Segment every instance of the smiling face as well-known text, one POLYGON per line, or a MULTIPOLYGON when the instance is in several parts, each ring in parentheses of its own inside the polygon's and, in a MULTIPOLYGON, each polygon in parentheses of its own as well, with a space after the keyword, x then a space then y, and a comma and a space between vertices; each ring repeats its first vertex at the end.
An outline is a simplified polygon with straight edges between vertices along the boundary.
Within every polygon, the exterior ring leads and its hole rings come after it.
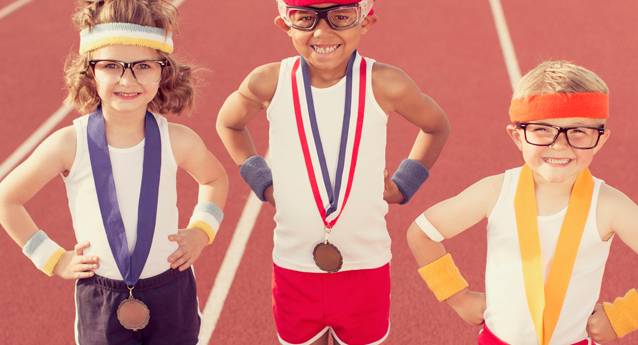
MULTIPOLYGON (((304 31, 289 27, 281 17, 275 18, 275 24, 287 33, 292 40, 293 45, 298 53, 306 59, 312 68, 326 71, 343 69, 344 73, 348 60, 354 51, 358 48, 362 35, 366 34, 371 26, 376 21, 375 17, 368 16, 357 25, 348 29, 342 30, 336 30, 332 29, 325 19, 320 19, 313 31, 304 31)), ((316 8, 323 8, 335 6, 334 2, 314 5, 312 6, 316 8)))
MULTIPOLYGON (((524 161, 532 170, 536 178, 546 182, 555 183, 565 182, 575 179, 580 172, 589 167, 595 155, 604 145, 610 134, 610 130, 605 128, 605 133, 601 135, 597 146, 591 149, 576 149, 570 146, 564 133, 561 133, 553 144, 548 146, 539 146, 533 145, 527 142, 524 135, 524 130, 513 124, 507 125, 507 131, 517 147, 522 152, 524 161)), ((576 127, 580 126, 593 127, 598 127, 604 124, 606 120, 586 118, 559 118, 555 119, 548 119, 540 121, 531 121, 528 123, 539 123, 563 127, 576 127)))
MULTIPOLYGON (((127 69, 121 77, 114 77, 108 73, 102 73, 96 68, 94 73, 97 91, 104 109, 123 113, 130 112, 138 112, 145 111, 148 105, 154 98, 158 91, 161 79, 161 77, 155 81, 143 83, 138 82, 134 77, 131 70, 127 69)), ((162 58, 157 51, 151 48, 127 45, 113 45, 94 50, 91 54, 91 60, 113 60, 127 62, 132 62, 146 60, 157 60, 162 58)), ((105 65, 104 68, 115 67, 110 65, 105 65)))

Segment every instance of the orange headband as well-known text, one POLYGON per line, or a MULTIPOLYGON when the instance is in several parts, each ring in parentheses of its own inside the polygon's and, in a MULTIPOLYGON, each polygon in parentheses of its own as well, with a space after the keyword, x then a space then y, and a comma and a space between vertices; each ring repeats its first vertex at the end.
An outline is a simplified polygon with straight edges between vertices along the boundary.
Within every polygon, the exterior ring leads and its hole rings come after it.
POLYGON ((531 95, 525 98, 513 99, 510 106, 509 113, 511 122, 522 122, 554 118, 578 117, 604 119, 609 116, 608 103, 608 95, 603 93, 554 93, 550 94, 531 95))

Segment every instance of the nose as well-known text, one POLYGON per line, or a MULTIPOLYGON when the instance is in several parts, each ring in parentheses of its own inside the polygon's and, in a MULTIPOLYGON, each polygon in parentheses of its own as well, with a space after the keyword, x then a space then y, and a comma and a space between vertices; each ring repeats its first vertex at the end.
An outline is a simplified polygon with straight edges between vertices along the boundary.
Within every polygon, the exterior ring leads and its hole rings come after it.
POLYGON ((313 37, 318 37, 322 35, 327 32, 331 31, 332 29, 329 25, 327 21, 327 18, 321 18, 317 24, 317 25, 313 33, 313 37))
POLYGON ((131 67, 129 67, 124 69, 124 72, 120 78, 119 83, 125 85, 136 82, 136 80, 135 76, 131 67))
POLYGON ((554 142, 553 144, 552 142, 551 148, 556 149, 562 149, 570 146, 568 142, 567 135, 567 133, 563 131, 564 132, 559 133, 558 136, 554 142))

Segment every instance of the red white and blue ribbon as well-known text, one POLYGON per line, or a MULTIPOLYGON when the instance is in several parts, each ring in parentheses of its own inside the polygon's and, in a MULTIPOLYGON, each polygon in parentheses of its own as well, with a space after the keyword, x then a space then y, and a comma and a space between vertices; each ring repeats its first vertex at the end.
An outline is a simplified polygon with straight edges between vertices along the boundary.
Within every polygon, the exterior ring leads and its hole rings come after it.
POLYGON ((367 69, 366 60, 355 51, 349 60, 346 71, 346 91, 337 166, 334 185, 330 178, 321 137, 319 132, 313 99, 309 67, 306 61, 301 57, 295 61, 291 72, 292 91, 295 115, 299 137, 309 180, 316 205, 326 229, 331 229, 336 223, 347 203, 352 187, 360 145, 365 110, 367 69), (319 188, 317 176, 322 177, 324 188, 319 188), (342 181, 347 178, 345 189, 342 188, 342 181), (303 88, 303 94, 298 88, 299 83, 303 88), (354 128, 354 136, 351 135, 351 128, 354 128), (351 159, 346 160, 349 152, 351 159), (356 113, 356 118, 350 115, 356 113), (309 142, 308 137, 313 138, 309 142))
MULTIPOLYGON (((89 152, 95 186, 103 223, 111 250, 123 279, 128 286, 134 286, 139 279, 149 254, 155 229, 161 168, 161 138, 158 125, 153 115, 148 111, 145 116, 145 137, 142 180, 138 208, 137 239, 133 253, 129 252, 126 234, 118 203, 108 145, 106 137, 105 123, 101 108, 89 116, 87 130, 89 152)), ((120 193, 126 193, 134 191, 120 191, 120 193)))

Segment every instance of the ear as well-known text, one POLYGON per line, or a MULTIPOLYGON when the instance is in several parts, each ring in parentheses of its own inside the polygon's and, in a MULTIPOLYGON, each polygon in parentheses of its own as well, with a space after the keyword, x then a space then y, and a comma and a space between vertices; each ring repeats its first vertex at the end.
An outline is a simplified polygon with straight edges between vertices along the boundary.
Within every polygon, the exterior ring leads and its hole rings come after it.
POLYGON ((604 134, 602 134, 597 145, 594 149, 594 154, 598 153, 602 148, 611 135, 611 130, 606 128, 604 134))
POLYGON ((376 15, 372 15, 370 16, 366 16, 362 22, 361 25, 362 34, 366 34, 370 29, 377 21, 377 17, 376 15))
POLYGON ((287 34, 290 35, 290 31, 291 29, 286 23, 282 17, 278 16, 277 16, 274 18, 274 22, 275 26, 276 26, 287 34))
POLYGON ((515 144, 519 150, 520 151, 522 151, 522 142, 524 139, 521 132, 517 126, 513 124, 508 124, 506 127, 506 131, 515 144))

